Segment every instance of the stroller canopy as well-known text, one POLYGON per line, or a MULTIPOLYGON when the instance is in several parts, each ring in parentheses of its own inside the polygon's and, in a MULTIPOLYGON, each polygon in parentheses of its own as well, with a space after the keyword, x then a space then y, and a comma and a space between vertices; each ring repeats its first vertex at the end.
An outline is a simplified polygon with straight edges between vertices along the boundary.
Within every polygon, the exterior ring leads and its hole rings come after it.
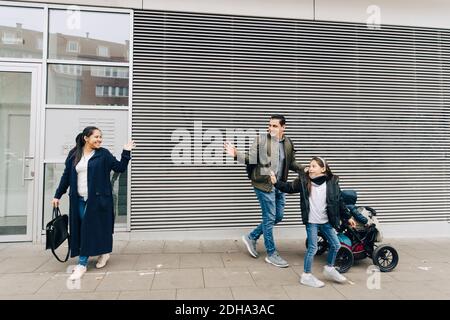
POLYGON ((343 190, 341 193, 342 198, 345 204, 348 205, 355 205, 357 201, 357 195, 356 191, 352 190, 343 190))

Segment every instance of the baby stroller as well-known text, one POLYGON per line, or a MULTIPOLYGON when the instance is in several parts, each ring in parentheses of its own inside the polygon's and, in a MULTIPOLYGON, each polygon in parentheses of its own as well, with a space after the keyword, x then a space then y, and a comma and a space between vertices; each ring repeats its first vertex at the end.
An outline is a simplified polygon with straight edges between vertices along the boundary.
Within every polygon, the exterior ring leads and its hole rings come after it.
MULTIPOLYGON (((396 249, 389 245, 385 244, 379 244, 382 240, 382 236, 376 216, 376 211, 369 207, 359 207, 355 206, 357 198, 356 192, 352 190, 342 191, 342 197, 349 213, 356 222, 356 227, 353 228, 347 225, 341 225, 338 235, 341 245, 341 247, 336 257, 335 266, 340 273, 345 273, 351 268, 355 260, 360 260, 367 257, 372 259, 373 263, 378 267, 381 272, 390 272, 397 266, 399 259, 396 249)), ((316 255, 322 255, 328 248, 328 244, 324 235, 319 232, 318 237, 318 249, 316 255)))

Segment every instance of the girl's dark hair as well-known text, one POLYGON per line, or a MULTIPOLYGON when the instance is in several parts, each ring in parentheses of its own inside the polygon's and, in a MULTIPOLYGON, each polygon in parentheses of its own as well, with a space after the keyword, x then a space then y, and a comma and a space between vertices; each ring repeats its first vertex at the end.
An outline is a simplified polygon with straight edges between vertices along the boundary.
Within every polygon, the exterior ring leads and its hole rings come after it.
MULTIPOLYGON (((316 157, 312 157, 311 161, 316 161, 316 162, 320 167, 325 168, 325 173, 324 173, 327 178, 327 180, 333 176, 333 174, 327 162, 324 163, 323 158, 318 157, 314 156, 316 157)), ((311 179, 308 174, 308 180, 307 187, 309 192, 311 192, 311 179)))
POLYGON ((324 163, 323 158, 317 157, 316 156, 312 158, 310 162, 312 161, 316 161, 319 165, 321 167, 326 169, 325 174, 327 177, 331 177, 333 174, 328 164, 329 163, 324 163))
POLYGON ((77 135, 76 140, 75 138, 76 145, 71 151, 71 153, 75 155, 74 156, 73 166, 76 166, 81 159, 83 154, 83 148, 85 144, 84 136, 85 137, 89 137, 93 134, 95 130, 101 130, 94 126, 89 126, 83 129, 83 131, 77 135))

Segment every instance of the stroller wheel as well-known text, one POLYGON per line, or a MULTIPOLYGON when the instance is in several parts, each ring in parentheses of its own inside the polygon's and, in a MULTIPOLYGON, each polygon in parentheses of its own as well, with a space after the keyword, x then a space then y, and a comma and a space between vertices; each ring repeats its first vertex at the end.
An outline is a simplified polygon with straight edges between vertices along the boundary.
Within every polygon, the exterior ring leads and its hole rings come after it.
POLYGON ((389 272, 393 270, 398 264, 399 258, 397 251, 392 246, 388 245, 382 245, 377 247, 372 256, 373 263, 378 266, 381 272, 389 272))
MULTIPOLYGON (((318 256, 322 255, 328 248, 328 244, 326 240, 321 233, 318 233, 318 242, 317 244, 318 248, 316 254, 318 256)), ((306 248, 308 248, 308 238, 307 240, 306 238, 305 243, 306 248)))
POLYGON ((348 271, 352 266, 354 262, 354 259, 353 254, 351 250, 344 246, 341 246, 341 247, 338 252, 336 257, 335 266, 336 270, 340 273, 344 273, 348 271))

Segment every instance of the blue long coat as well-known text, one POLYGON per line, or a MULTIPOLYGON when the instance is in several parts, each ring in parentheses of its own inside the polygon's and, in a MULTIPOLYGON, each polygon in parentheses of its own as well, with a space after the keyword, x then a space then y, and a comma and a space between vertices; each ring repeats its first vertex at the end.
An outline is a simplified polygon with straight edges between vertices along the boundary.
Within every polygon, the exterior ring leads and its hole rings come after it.
POLYGON ((95 256, 112 252, 114 224, 114 215, 112 191, 112 187, 110 177, 111 170, 118 172, 124 172, 127 168, 128 163, 131 158, 130 151, 123 150, 120 162, 105 148, 98 148, 88 162, 88 197, 84 219, 81 221, 79 214, 79 198, 77 184, 77 172, 73 164, 75 152, 69 153, 65 163, 65 168, 59 185, 55 194, 55 198, 60 199, 70 186, 69 194, 70 206, 69 217, 71 253, 71 257, 82 256, 95 256))

